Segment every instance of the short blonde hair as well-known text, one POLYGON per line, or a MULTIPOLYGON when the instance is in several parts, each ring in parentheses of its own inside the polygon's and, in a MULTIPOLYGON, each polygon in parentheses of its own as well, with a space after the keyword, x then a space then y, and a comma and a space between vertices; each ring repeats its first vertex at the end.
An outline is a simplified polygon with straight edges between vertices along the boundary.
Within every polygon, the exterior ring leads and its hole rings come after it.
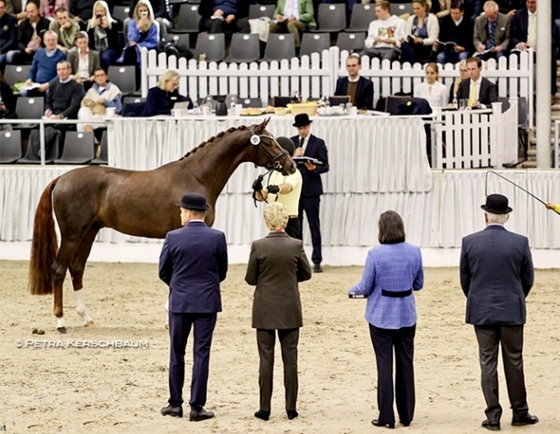
POLYGON ((158 83, 158 87, 162 90, 167 90, 166 88, 166 84, 170 81, 171 81, 180 76, 178 72, 173 70, 169 70, 162 75, 158 83))
POLYGON ((266 205, 263 214, 265 222, 269 230, 273 231, 285 228, 287 224, 289 216, 286 207, 282 204, 278 202, 273 202, 266 205))

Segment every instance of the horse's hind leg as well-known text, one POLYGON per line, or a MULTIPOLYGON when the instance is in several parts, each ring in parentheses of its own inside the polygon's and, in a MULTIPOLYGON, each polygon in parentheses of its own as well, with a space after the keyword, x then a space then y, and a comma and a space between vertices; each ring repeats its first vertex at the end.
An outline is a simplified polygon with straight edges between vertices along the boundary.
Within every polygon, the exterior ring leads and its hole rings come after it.
POLYGON ((57 328, 60 333, 66 333, 65 324, 63 314, 63 284, 69 265, 78 245, 78 241, 66 239, 63 236, 61 243, 56 259, 52 266, 53 280, 53 285, 54 305, 53 312, 57 320, 57 328))
POLYGON ((83 289, 83 276, 85 269, 85 265, 89 256, 95 238, 99 230, 96 226, 92 225, 81 241, 69 267, 76 298, 77 313, 83 318, 85 327, 93 325, 94 323, 93 319, 88 315, 85 302, 85 295, 83 289))

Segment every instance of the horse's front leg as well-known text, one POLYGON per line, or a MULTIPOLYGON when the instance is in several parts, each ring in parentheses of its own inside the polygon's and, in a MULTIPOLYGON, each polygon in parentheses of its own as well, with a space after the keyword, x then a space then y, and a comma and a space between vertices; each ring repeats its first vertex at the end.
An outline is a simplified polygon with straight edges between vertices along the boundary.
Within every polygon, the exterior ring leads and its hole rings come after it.
POLYGON ((76 309, 78 314, 80 315, 84 322, 84 326, 87 327, 94 325, 94 321, 87 312, 86 304, 85 299, 85 294, 83 289, 79 289, 74 291, 76 298, 76 309))

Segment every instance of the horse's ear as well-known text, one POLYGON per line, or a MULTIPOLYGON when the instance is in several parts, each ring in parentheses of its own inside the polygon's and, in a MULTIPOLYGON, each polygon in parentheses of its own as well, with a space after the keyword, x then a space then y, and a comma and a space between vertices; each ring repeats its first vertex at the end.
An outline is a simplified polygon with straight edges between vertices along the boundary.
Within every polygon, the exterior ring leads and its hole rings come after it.
POLYGON ((262 134, 266 128, 271 118, 270 117, 266 119, 262 122, 262 123, 256 126, 255 130, 258 134, 262 134))

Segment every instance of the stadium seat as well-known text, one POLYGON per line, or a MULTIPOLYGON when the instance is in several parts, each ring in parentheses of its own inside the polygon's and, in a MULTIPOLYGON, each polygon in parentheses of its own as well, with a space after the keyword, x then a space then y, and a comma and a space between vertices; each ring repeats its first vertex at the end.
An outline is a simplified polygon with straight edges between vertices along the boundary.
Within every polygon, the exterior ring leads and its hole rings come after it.
POLYGON ((205 33, 200 33, 197 39, 195 53, 195 59, 200 59, 201 54, 206 54, 206 61, 212 61, 219 62, 225 58, 225 37, 224 33, 213 34, 205 33))
POLYGON ((309 55, 314 52, 319 53, 330 48, 330 33, 304 33, 302 39, 300 51, 300 56, 309 55))
POLYGON ((7 83, 12 87, 15 83, 22 82, 26 82, 28 74, 31 68, 31 65, 15 65, 9 64, 5 66, 4 77, 7 83))
POLYGON ((265 5, 261 4, 251 4, 249 7, 248 19, 257 19, 263 17, 267 17, 272 19, 274 14, 275 6, 274 4, 265 5))
POLYGON ((109 67, 108 74, 108 80, 116 85, 121 91, 123 96, 129 95, 135 92, 137 88, 136 81, 135 70, 135 66, 116 66, 114 65, 109 67))
POLYGON ((100 152, 99 157, 93 159, 90 163, 90 164, 95 165, 107 165, 108 163, 108 137, 107 130, 103 131, 100 143, 100 152))
POLYGON ((293 34, 278 34, 274 33, 269 35, 263 59, 268 61, 275 60, 279 61, 285 59, 290 59, 295 57, 295 39, 293 34))
POLYGON ((240 100, 243 108, 259 108, 263 107, 262 101, 261 98, 245 98, 240 100))
POLYGON ((363 50, 365 46, 365 41, 366 37, 365 33, 361 32, 355 33, 350 33, 340 32, 337 37, 337 41, 336 45, 338 46, 340 50, 345 50, 351 53, 354 52, 363 50))
MULTIPOLYGON (((18 97, 16 104, 16 108, 15 112, 18 118, 23 120, 34 119, 40 119, 44 114, 44 97, 18 97)), ((38 124, 18 124, 13 126, 14 128, 21 129, 31 129, 36 128, 38 124)))
POLYGON ((375 12, 375 4, 359 4, 357 3, 353 5, 352 13, 349 27, 344 31, 349 32, 367 32, 369 28, 371 22, 377 19, 375 12))
POLYGON ((408 2, 410 3, 391 3, 391 13, 398 16, 405 14, 413 14, 412 3, 413 2, 408 2))
POLYGON ((53 160, 55 164, 85 164, 94 159, 94 137, 93 132, 85 132, 67 131, 65 135, 64 146, 62 156, 58 159, 53 160))
POLYGON ((21 132, 17 130, 11 131, 4 131, 0 132, 0 163, 5 164, 14 163, 22 157, 21 138, 21 132))
POLYGON ((234 33, 232 36, 232 40, 230 46, 230 51, 226 60, 229 62, 235 62, 239 63, 244 62, 250 62, 258 60, 260 56, 260 46, 258 34, 248 34, 234 33))
POLYGON ((197 34, 199 31, 199 24, 201 17, 198 12, 200 6, 196 4, 185 3, 180 5, 176 26, 173 28, 168 30, 169 33, 190 33, 197 34))
POLYGON ((125 19, 129 18, 130 11, 130 7, 121 5, 119 6, 115 6, 111 15, 114 19, 118 20, 120 23, 124 23, 125 19))
POLYGON ((310 30, 313 32, 331 32, 329 33, 340 32, 346 28, 346 4, 333 4, 321 3, 318 8, 317 19, 317 29, 310 30))

